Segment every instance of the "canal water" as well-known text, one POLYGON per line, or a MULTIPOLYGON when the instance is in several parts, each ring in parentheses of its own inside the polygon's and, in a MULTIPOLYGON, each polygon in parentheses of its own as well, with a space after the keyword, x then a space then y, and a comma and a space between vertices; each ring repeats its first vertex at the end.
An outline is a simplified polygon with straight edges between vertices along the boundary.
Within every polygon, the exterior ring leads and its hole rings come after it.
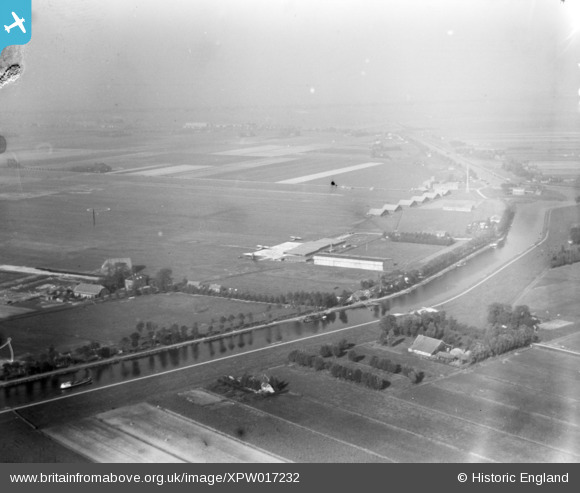
MULTIPOLYGON (((326 320, 310 323, 292 322, 282 323, 244 333, 228 335, 220 340, 201 342, 161 352, 92 369, 93 382, 90 387, 99 387, 200 363, 282 342, 287 342, 318 333, 326 333, 342 328, 378 320, 383 314, 377 306, 372 309, 353 309, 331 314, 326 320)), ((517 215, 510 234, 503 247, 486 251, 470 260, 467 264, 451 271, 409 293, 391 300, 390 313, 402 312, 436 304, 464 291, 538 241, 543 222, 543 213, 538 215, 538 208, 529 208, 528 213, 517 215)), ((90 386, 83 386, 66 391, 60 391, 60 383, 71 378, 70 374, 49 377, 28 383, 0 388, 0 409, 13 407, 85 390, 90 386)), ((75 377, 80 378, 85 374, 81 369, 75 377)))

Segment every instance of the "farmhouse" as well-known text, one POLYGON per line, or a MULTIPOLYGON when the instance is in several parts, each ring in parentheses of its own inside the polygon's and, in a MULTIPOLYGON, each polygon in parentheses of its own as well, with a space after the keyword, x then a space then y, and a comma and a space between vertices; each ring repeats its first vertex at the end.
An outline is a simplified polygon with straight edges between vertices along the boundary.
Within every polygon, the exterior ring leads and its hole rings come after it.
POLYGON ((101 285, 84 283, 81 283, 75 287, 73 291, 74 295, 78 296, 85 299, 92 299, 100 297, 105 295, 109 293, 107 289, 101 285))
POLYGON ((443 341, 422 335, 418 335, 412 345, 408 350, 409 352, 413 352, 422 356, 432 356, 438 352, 444 344, 443 341))
POLYGON ((349 268, 353 268, 365 270, 379 271, 381 272, 386 270, 389 259, 381 258, 356 256, 352 255, 344 255, 320 253, 313 256, 314 265, 319 265, 335 267, 349 268))

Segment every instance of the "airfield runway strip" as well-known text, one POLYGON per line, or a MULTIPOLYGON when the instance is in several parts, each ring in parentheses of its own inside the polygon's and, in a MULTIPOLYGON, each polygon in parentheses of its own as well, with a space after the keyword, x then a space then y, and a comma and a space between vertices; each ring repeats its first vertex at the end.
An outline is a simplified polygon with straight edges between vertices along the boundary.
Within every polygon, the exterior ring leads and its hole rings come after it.
POLYGON ((366 163, 347 167, 343 168, 339 168, 334 170, 307 175, 300 177, 284 180, 275 183, 282 184, 297 184, 322 178, 329 177, 349 172, 368 168, 376 166, 383 164, 378 162, 369 162, 371 163, 366 163))

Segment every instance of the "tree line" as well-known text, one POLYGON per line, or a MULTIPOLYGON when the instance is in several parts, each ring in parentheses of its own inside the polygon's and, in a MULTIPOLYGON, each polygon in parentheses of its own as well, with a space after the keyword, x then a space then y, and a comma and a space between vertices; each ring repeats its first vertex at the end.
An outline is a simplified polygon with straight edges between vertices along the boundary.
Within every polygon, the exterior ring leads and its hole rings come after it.
POLYGON ((325 361, 322 356, 305 352, 300 350, 295 350, 288 354, 289 361, 298 365, 313 368, 317 371, 328 370, 333 377, 354 382, 375 390, 381 390, 389 386, 391 383, 384 379, 379 375, 371 371, 365 371, 358 367, 355 367, 334 361, 325 361))
POLYGON ((369 364, 371 367, 391 373, 400 373, 409 378, 412 383, 420 383, 425 376, 423 371, 416 371, 413 367, 396 363, 388 358, 380 358, 375 355, 370 358, 369 364))
POLYGON ((387 234, 386 237, 395 242, 401 242, 425 244, 449 246, 456 242, 452 237, 447 234, 440 236, 432 233, 422 232, 398 232, 387 234))
POLYGON ((509 305, 500 303, 492 303, 488 308, 487 326, 483 329, 478 328, 459 322, 452 317, 448 317, 444 311, 436 312, 427 312, 396 317, 390 314, 382 318, 379 324, 381 333, 379 339, 382 344, 391 344, 399 336, 415 337, 421 335, 441 340, 448 346, 459 347, 470 354, 469 361, 473 363, 517 348, 526 346, 538 338, 533 329, 539 321, 530 313, 529 306, 521 305, 513 307, 509 305))
POLYGON ((562 245, 561 249, 558 252, 554 253, 550 259, 550 265, 552 268, 559 267, 565 265, 569 265, 580 261, 580 248, 576 245, 568 247, 562 245))

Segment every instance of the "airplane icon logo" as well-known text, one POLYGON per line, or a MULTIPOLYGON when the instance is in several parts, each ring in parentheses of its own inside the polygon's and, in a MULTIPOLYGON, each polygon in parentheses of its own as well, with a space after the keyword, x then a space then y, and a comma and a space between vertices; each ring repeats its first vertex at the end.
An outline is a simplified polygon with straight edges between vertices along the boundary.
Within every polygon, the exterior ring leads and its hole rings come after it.
POLYGON ((5 25, 4 26, 5 29, 7 33, 10 33, 10 30, 16 27, 18 27, 21 29, 22 33, 26 33, 26 30, 24 26, 25 19, 23 18, 19 18, 15 12, 11 12, 15 22, 9 26, 5 25))
POLYGON ((31 0, 0 0, 0 53, 6 46, 25 45, 30 41, 33 29, 31 0))

